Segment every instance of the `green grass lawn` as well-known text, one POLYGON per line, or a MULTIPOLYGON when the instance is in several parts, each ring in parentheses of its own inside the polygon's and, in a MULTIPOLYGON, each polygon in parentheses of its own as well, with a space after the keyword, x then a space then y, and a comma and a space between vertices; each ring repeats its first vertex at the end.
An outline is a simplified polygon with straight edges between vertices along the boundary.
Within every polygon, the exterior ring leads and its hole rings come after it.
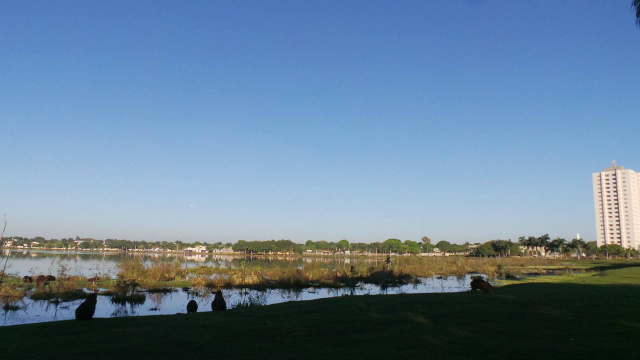
POLYGON ((496 296, 479 293, 429 294, 346 297, 245 308, 219 313, 99 319, 84 322, 68 321, 34 324, 0 328, 0 359, 205 359, 348 359, 636 359, 640 354, 640 266, 616 267, 597 274, 582 274, 535 278, 536 282, 526 281, 496 288, 496 296))

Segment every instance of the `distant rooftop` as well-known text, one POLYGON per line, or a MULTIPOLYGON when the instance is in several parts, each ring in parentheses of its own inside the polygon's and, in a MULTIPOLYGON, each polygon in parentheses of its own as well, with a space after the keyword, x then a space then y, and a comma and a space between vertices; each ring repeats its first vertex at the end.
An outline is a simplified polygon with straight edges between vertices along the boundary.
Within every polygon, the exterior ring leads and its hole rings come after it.
POLYGON ((616 162, 614 161, 612 161, 611 167, 606 167, 604 171, 611 171, 622 170, 625 168, 622 166, 616 165, 616 162))

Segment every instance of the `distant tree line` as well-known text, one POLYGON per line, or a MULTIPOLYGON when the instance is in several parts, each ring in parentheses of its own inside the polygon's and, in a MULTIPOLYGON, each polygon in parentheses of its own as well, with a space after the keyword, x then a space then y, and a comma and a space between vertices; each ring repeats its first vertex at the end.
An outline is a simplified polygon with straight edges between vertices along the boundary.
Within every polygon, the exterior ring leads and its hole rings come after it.
POLYGON ((452 254, 485 257, 533 256, 548 257, 615 257, 634 257, 638 255, 638 251, 634 249, 626 249, 618 245, 610 245, 598 247, 595 241, 587 242, 580 239, 567 240, 558 237, 551 240, 548 234, 539 236, 521 236, 516 243, 510 240, 491 240, 484 243, 475 243, 453 244, 443 240, 432 245, 431 239, 425 236, 420 241, 404 240, 393 238, 381 242, 363 243, 364 242, 352 243, 345 239, 335 242, 307 240, 304 244, 296 243, 290 240, 247 241, 242 239, 235 243, 227 243, 217 242, 213 243, 201 242, 134 241, 122 239, 111 239, 99 240, 91 238, 76 238, 49 239, 39 236, 33 238, 21 237, 2 237, 2 246, 12 240, 12 247, 28 247, 50 249, 67 249, 100 250, 104 249, 133 250, 144 250, 179 251, 191 247, 202 246, 209 252, 231 249, 235 252, 251 254, 301 254, 306 252, 319 253, 344 253, 413 255, 438 252, 452 254))
POLYGON ((76 248, 86 250, 100 250, 106 248, 110 249, 127 250, 138 249, 143 250, 160 249, 164 251, 176 250, 180 250, 186 247, 194 247, 200 245, 205 246, 209 252, 218 249, 229 248, 233 245, 230 243, 224 244, 220 242, 210 244, 203 242, 185 243, 181 241, 170 242, 164 241, 139 241, 112 239, 101 240, 90 238, 83 238, 77 237, 73 238, 51 239, 46 239, 40 236, 32 238, 22 237, 2 237, 2 243, 5 244, 11 240, 13 247, 33 247, 49 249, 72 249, 76 248), (35 242, 37 245, 32 246, 35 242))
POLYGON ((280 240, 254 241, 240 240, 235 243, 224 243, 218 242, 214 243, 200 242, 189 243, 180 241, 171 242, 163 241, 134 241, 122 239, 111 239, 101 240, 90 238, 73 237, 58 239, 49 239, 39 236, 33 238, 21 237, 3 237, 2 242, 12 241, 12 247, 29 247, 51 249, 71 249, 96 250, 107 249, 130 250, 134 249, 143 250, 159 249, 163 251, 171 251, 182 250, 188 247, 203 246, 210 252, 215 250, 228 249, 238 252, 267 254, 272 253, 289 253, 300 254, 305 252, 356 253, 380 253, 403 254, 416 254, 437 251, 452 253, 460 253, 469 252, 470 243, 461 244, 452 244, 446 241, 440 241, 434 245, 426 235, 421 241, 403 240, 392 238, 381 242, 363 243, 351 243, 345 239, 335 242, 307 240, 305 244, 296 243, 290 240, 280 240))
POLYGON ((614 257, 622 256, 626 257, 637 256, 638 252, 636 249, 628 249, 616 244, 597 246, 596 241, 585 242, 584 240, 576 238, 569 241, 563 238, 557 237, 552 240, 548 234, 545 234, 537 237, 533 236, 523 236, 519 237, 518 242, 521 247, 525 249, 525 255, 530 256, 559 257, 574 256, 580 258, 583 256, 593 257, 597 256, 614 257))

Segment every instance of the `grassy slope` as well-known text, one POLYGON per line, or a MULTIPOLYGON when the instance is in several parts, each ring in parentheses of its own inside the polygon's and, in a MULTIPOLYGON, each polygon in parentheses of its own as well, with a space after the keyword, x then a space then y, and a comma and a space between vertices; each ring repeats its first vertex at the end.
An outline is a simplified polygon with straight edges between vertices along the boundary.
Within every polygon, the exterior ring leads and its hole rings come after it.
POLYGON ((220 356, 231 359, 256 357, 262 359, 303 359, 351 358, 374 359, 427 358, 432 359, 493 358, 542 359, 637 358, 640 353, 640 267, 628 267, 605 271, 601 276, 563 276, 564 282, 517 284, 498 288, 495 296, 478 293, 399 295, 346 297, 241 309, 220 313, 105 319, 96 319, 86 322, 67 321, 0 328, 0 359, 47 358, 53 359, 168 358, 212 358, 220 356))

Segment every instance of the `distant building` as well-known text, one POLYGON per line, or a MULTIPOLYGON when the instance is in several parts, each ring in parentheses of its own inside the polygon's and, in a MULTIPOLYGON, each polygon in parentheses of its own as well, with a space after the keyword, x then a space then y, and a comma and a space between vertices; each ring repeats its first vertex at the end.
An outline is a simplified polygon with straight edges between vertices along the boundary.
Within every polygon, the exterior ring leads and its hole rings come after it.
POLYGON ((616 165, 614 160, 611 167, 607 167, 603 172, 593 173, 593 186, 597 242, 597 246, 616 244, 626 248, 640 249, 640 174, 632 170, 616 165))
POLYGON ((196 245, 198 246, 184 248, 184 252, 194 252, 198 253, 203 252, 207 252, 206 247, 201 245, 196 245))

